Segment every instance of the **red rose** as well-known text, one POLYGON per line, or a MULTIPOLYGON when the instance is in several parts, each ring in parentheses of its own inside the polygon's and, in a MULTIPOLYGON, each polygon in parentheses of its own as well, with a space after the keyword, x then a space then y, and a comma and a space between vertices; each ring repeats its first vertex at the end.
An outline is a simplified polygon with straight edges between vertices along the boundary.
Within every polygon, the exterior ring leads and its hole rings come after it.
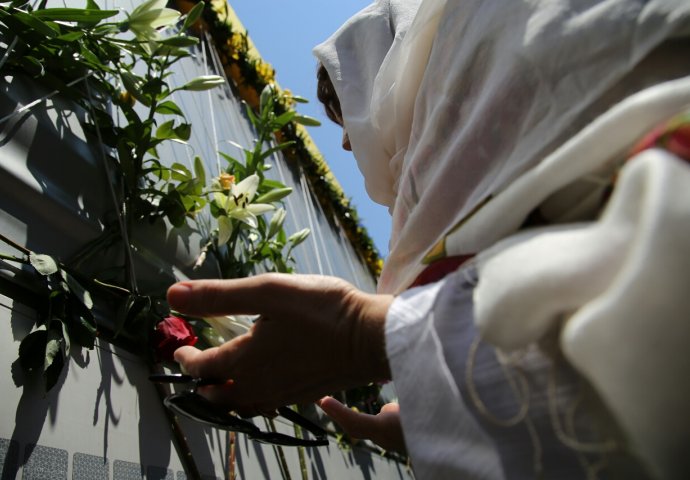
POLYGON ((189 323, 183 319, 175 316, 169 316, 157 324, 152 336, 152 341, 155 354, 157 361, 174 361, 173 355, 175 350, 181 346, 190 345, 194 345, 198 339, 189 323))

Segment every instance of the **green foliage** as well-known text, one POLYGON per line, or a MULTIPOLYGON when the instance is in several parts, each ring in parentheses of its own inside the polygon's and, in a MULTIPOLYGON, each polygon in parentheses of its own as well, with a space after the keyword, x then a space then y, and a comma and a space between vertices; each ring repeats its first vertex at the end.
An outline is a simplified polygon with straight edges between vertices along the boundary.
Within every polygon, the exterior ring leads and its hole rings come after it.
MULTIPOLYGON (((191 138, 192 126, 170 95, 181 90, 186 96, 223 85, 225 78, 215 75, 200 76, 180 86, 171 85, 170 67, 189 55, 187 48, 198 43, 198 39, 185 33, 200 17, 205 6, 201 2, 184 17, 155 0, 144 1, 130 13, 100 9, 93 0, 87 0, 87 8, 34 8, 27 2, 0 2, 0 36, 7 47, 0 54, 0 74, 28 76, 71 100, 88 114, 82 124, 90 142, 101 147, 103 158, 114 175, 118 227, 105 229, 102 236, 84 249, 94 256, 104 244, 112 244, 114 232, 128 252, 128 233, 137 222, 169 222, 172 226, 190 228, 202 234, 201 252, 195 266, 214 260, 223 277, 241 277, 262 271, 293 272, 292 250, 309 235, 306 229, 288 237, 283 227, 287 211, 280 206, 291 189, 279 182, 265 178, 268 157, 291 146, 293 142, 274 143, 272 135, 293 120, 313 124, 313 120, 276 107, 286 102, 282 93, 269 84, 262 91, 259 111, 246 110, 258 137, 253 146, 242 149, 245 158, 236 159, 220 151, 227 164, 216 176, 206 171, 203 159, 195 156, 192 167, 177 163, 168 164, 158 156, 158 148, 166 142, 186 143, 191 138)), ((50 310, 37 328, 22 341, 19 354, 21 363, 27 370, 43 372, 48 390, 54 386, 74 344, 92 349, 99 330, 94 317, 91 291, 117 293, 114 336, 127 332, 146 337, 158 319, 155 306, 158 300, 139 293, 130 255, 125 254, 125 264, 121 276, 123 285, 108 285, 93 279, 80 279, 79 273, 50 256, 32 253, 20 262, 29 264, 46 284, 50 310)), ((119 267, 107 265, 108 271, 119 267)))
POLYGON ((93 312, 93 301, 90 293, 65 266, 49 255, 30 252, 28 262, 43 281, 47 292, 48 302, 48 310, 41 320, 40 325, 21 342, 19 350, 19 363, 28 372, 41 372, 44 378, 46 390, 50 390, 57 382, 60 374, 69 356, 72 342, 87 348, 93 348, 98 331, 93 312))

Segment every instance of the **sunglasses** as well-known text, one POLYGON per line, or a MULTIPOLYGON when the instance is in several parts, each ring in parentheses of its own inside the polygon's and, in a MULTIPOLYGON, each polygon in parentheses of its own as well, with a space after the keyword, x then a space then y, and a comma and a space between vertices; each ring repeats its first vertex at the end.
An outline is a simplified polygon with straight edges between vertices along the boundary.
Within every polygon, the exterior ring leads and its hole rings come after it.
POLYGON ((285 446, 323 446, 328 445, 327 434, 325 430, 290 408, 285 406, 276 409, 279 415, 311 433, 316 439, 304 439, 276 432, 263 431, 253 423, 238 417, 232 414, 224 408, 211 402, 196 392, 197 387, 207 385, 217 385, 225 383, 207 379, 197 378, 183 374, 152 374, 149 378, 152 382, 159 383, 190 384, 191 389, 178 393, 171 394, 164 399, 164 405, 176 414, 219 429, 244 433, 250 438, 258 442, 285 446))

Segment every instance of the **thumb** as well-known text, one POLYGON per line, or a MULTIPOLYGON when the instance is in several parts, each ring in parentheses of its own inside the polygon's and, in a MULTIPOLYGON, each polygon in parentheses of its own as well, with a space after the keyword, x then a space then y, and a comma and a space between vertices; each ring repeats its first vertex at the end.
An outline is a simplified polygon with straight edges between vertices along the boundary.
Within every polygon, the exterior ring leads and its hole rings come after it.
POLYGON ((229 362, 224 359, 229 355, 217 347, 201 350, 191 346, 183 346, 174 351, 174 360, 180 364, 182 370, 195 378, 199 378, 216 381, 224 381, 230 378, 227 366, 229 362))
POLYGON ((318 401, 318 404, 323 411, 344 430, 347 435, 354 438, 370 438, 372 433, 376 431, 377 427, 377 420, 375 416, 357 412, 344 405, 333 397, 325 397, 318 401))

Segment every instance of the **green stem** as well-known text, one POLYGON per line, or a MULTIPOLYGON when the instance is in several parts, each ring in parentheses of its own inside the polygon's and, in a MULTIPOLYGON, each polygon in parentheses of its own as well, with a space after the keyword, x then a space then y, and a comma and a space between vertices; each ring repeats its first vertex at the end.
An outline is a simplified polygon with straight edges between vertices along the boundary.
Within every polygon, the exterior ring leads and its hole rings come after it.
MULTIPOLYGON (((291 480, 291 478, 289 470, 282 446, 278 445, 274 445, 273 447, 281 469, 284 480, 291 480)), ((275 424, 273 419, 269 418, 265 418, 266 424, 268 428, 271 432, 276 433, 277 431, 275 424)))
POLYGON ((11 261, 24 264, 30 264, 30 261, 27 259, 16 257, 9 255, 7 255, 0 253, 0 259, 8 261, 11 261))
POLYGON ((31 255, 33 252, 25 247, 17 243, 12 240, 1 234, 0 235, 0 240, 9 245, 20 251, 26 255, 31 255))
MULTIPOLYGON (((297 447, 299 461, 302 480, 309 480, 308 472, 305 455, 305 449, 302 445, 297 447)), ((301 427, 297 424, 293 424, 295 437, 299 438, 303 438, 302 431, 301 427)))
POLYGON ((104 282, 97 279, 93 279, 94 283, 103 287, 114 290, 127 295, 130 295, 131 293, 130 291, 122 287, 104 282))

